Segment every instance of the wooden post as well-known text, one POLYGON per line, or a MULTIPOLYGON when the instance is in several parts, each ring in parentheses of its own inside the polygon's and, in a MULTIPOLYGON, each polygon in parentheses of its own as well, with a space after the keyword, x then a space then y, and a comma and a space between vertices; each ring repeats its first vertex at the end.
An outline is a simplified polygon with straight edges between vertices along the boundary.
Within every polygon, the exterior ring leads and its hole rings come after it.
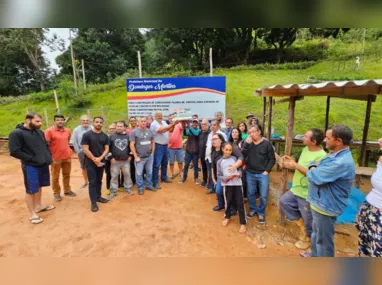
MULTIPOLYGON (((290 98, 288 112, 288 118, 287 131, 284 156, 285 155, 289 156, 291 153, 294 131, 293 132, 294 124, 295 102, 295 97, 291 96, 290 98)), ((280 198, 287 190, 288 188, 288 170, 284 168, 282 171, 282 176, 281 180, 282 186, 280 198)), ((279 207, 280 221, 280 225, 285 225, 285 215, 282 211, 281 207, 279 207)))
POLYGON ((106 121, 105 115, 104 108, 105 107, 101 106, 101 114, 102 118, 106 121))
POLYGON ((86 85, 85 70, 84 65, 84 61, 82 58, 81 62, 82 68, 83 81, 84 89, 86 89, 86 85))
POLYGON ((48 109, 44 108, 44 113, 46 125, 46 129, 47 128, 49 127, 48 118, 47 110, 48 109))
POLYGON ((77 93, 77 83, 75 67, 74 57, 72 43, 71 31, 69 27, 69 37, 70 41, 71 57, 73 71, 74 83, 74 85, 77 93))
POLYGON ((329 122, 329 118, 330 104, 330 98, 332 97, 328 96, 327 95, 326 105, 326 109, 325 124, 325 132, 327 131, 329 122))
POLYGON ((56 107, 56 113, 62 113, 60 111, 59 104, 56 92, 56 90, 54 90, 54 95, 56 107))
POLYGON ((266 113, 266 97, 263 97, 263 117, 262 128, 264 132, 265 129, 266 113))
POLYGON ((29 108, 26 108, 26 114, 30 113, 29 112, 29 108))
POLYGON ((137 51, 138 62, 139 74, 139 78, 142 78, 142 71, 141 58, 140 51, 137 51))
POLYGON ((91 116, 90 109, 87 109, 87 111, 88 119, 91 120, 91 116))
POLYGON ((210 71, 210 75, 212 78, 213 74, 213 65, 212 52, 212 48, 210 48, 209 53, 209 57, 210 71))
POLYGON ((268 123, 267 138, 270 142, 271 139, 271 135, 272 121, 272 114, 273 98, 271 97, 269 97, 269 101, 268 105, 269 103, 268 110, 268 123))
POLYGON ((362 142, 360 159, 359 164, 360 166, 364 166, 365 164, 366 149, 366 145, 369 127, 371 110, 372 103, 373 99, 373 95, 369 95, 368 98, 366 110, 364 127, 363 134, 362 142))

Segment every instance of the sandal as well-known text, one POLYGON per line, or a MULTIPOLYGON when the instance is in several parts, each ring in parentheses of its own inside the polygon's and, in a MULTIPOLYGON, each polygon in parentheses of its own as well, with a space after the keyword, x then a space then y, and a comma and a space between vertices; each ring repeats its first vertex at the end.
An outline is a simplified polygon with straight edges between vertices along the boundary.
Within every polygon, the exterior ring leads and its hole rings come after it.
POLYGON ((174 174, 170 177, 170 179, 174 179, 180 174, 178 173, 174 174))
POLYGON ((222 223, 222 226, 226 227, 228 225, 229 221, 229 219, 224 219, 222 223))
POLYGON ((39 224, 43 222, 45 220, 40 217, 35 217, 37 218, 29 218, 29 219, 32 224, 39 224))
POLYGON ((88 184, 89 183, 85 183, 80 186, 81 189, 86 187, 88 184))
POLYGON ((44 211, 48 211, 52 210, 56 208, 54 205, 48 205, 42 208, 35 212, 37 213, 44 212, 44 211))
POLYGON ((300 252, 299 255, 301 257, 307 258, 311 257, 311 256, 310 252, 300 252))

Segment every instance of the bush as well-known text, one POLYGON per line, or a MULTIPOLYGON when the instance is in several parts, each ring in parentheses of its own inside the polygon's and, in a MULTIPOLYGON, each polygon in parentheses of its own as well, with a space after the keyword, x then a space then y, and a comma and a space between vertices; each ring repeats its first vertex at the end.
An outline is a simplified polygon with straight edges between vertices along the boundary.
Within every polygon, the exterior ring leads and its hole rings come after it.
POLYGON ((293 62, 278 64, 265 63, 261 64, 253 65, 241 65, 235 66, 230 68, 230 70, 279 70, 298 69, 304 69, 308 68, 317 63, 318 62, 310 61, 306 61, 304 62, 293 62))

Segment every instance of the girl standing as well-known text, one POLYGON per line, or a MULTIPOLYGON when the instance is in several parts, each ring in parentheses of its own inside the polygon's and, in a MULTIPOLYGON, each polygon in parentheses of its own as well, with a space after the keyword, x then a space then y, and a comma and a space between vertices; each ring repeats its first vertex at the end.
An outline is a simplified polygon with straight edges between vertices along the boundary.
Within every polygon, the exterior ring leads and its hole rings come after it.
POLYGON ((230 220, 231 214, 231 206, 234 205, 236 206, 239 213, 240 225, 239 233, 246 233, 246 219, 244 207, 243 197, 243 193, 241 177, 241 170, 237 170, 231 171, 230 168, 231 165, 236 163, 237 161, 236 157, 232 156, 233 146, 229 142, 223 146, 223 157, 218 160, 217 165, 217 175, 218 179, 221 183, 223 188, 223 192, 225 203, 225 214, 224 219, 222 223, 223 226, 227 226, 230 220))

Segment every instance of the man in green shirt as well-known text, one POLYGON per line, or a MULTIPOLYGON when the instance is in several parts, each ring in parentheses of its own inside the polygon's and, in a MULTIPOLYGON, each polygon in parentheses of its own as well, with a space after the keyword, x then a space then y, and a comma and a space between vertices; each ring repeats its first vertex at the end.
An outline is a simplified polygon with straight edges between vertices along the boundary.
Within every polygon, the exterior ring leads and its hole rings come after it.
POLYGON ((324 133, 319 129, 311 129, 306 132, 303 139, 303 143, 305 146, 297 163, 293 158, 286 156, 282 157, 283 161, 283 167, 294 170, 295 172, 293 177, 292 188, 285 193, 280 198, 280 206, 287 217, 287 219, 296 223, 301 230, 301 234, 298 241, 294 245, 300 249, 307 249, 310 245, 310 238, 312 231, 312 215, 309 202, 306 200, 308 195, 308 181, 306 176, 308 164, 313 161, 319 161, 327 154, 320 146, 324 138, 324 133))

